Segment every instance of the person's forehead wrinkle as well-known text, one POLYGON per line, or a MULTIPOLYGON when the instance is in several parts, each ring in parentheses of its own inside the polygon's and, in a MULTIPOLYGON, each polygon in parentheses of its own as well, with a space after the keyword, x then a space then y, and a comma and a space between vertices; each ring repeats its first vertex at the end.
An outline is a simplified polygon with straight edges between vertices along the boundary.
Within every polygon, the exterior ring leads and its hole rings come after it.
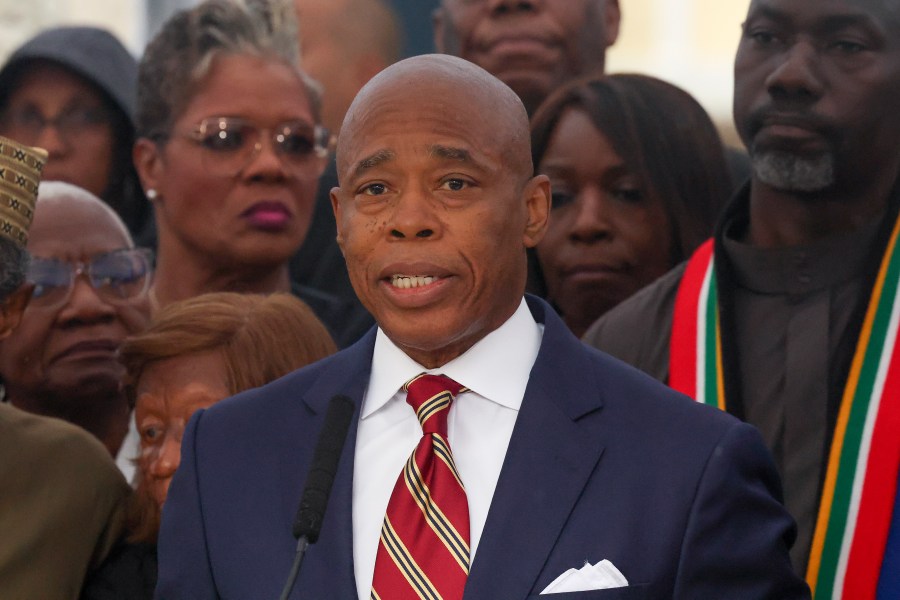
POLYGON ((767 19, 783 25, 789 24, 792 20, 788 13, 773 6, 766 0, 761 0, 751 5, 745 25, 754 19, 767 19))
POLYGON ((380 149, 357 162, 353 169, 352 178, 360 177, 369 171, 395 159, 397 154, 389 149, 380 149))
POLYGON ((472 162, 473 160, 472 154, 468 150, 461 148, 453 147, 437 144, 429 146, 429 154, 434 157, 463 162, 472 162))
POLYGON ((831 34, 855 27, 880 37, 884 37, 888 34, 887 29, 888 24, 880 21, 869 14, 863 13, 855 14, 848 14, 830 15, 822 19, 817 25, 815 29, 821 35, 826 35, 831 34))
MULTIPOLYGON (((835 11, 830 14, 826 14, 817 19, 816 28, 823 31, 833 31, 844 27, 859 26, 874 30, 895 29, 900 27, 900 4, 893 0, 865 0, 851 3, 849 10, 835 11)), ((794 19, 788 11, 778 8, 769 0, 758 0, 751 5, 748 16, 748 20, 755 18, 766 18, 783 25, 792 24, 794 19)))
POLYGON ((504 168, 517 173, 523 177, 531 177, 534 172, 532 161, 530 132, 527 121, 521 122, 515 118, 509 118, 497 130, 497 143, 499 144, 504 168))
POLYGON ((77 242, 78 238, 70 238, 60 239, 59 227, 69 227, 75 223, 91 223, 90 233, 103 235, 111 239, 120 238, 122 248, 133 248, 134 243, 130 234, 116 213, 102 201, 85 192, 71 195, 63 194, 50 194, 40 197, 35 210, 35 215, 38 225, 34 238, 39 241, 77 242))
POLYGON ((336 151, 336 159, 339 182, 342 182, 345 174, 350 177, 356 177, 362 172, 385 162, 390 156, 380 156, 379 162, 363 166, 361 162, 374 158, 385 150, 380 150, 358 162, 350 164, 356 153, 356 148, 368 131, 375 115, 391 111, 393 107, 383 90, 372 86, 364 86, 353 101, 345 116, 338 139, 336 151))
POLYGON ((505 167, 521 173, 524 177, 533 175, 531 152, 530 126, 528 116, 523 104, 511 89, 497 80, 492 79, 485 82, 484 98, 488 106, 494 106, 485 114, 502 115, 501 119, 497 120, 495 127, 497 143, 501 145, 501 152, 505 163, 505 167))
POLYGON ((492 166, 486 156, 481 156, 479 152, 473 152, 468 149, 440 144, 434 144, 429 146, 428 151, 429 156, 434 158, 456 162, 468 165, 482 171, 488 171, 492 170, 492 166))
POLYGON ((526 159, 530 168, 529 126, 527 113, 523 104, 514 91, 478 66, 458 58, 444 55, 425 55, 404 60, 389 67, 367 83, 352 104, 345 119, 337 154, 339 173, 354 169, 354 165, 345 165, 342 159, 351 159, 353 140, 363 133, 370 116, 376 114, 384 118, 398 109, 398 98, 407 98, 412 94, 419 94, 418 101, 431 107, 440 106, 442 114, 450 118, 458 115, 457 121, 467 129, 476 128, 484 132, 491 131, 489 145, 498 150, 509 168, 526 159))
POLYGON ((492 145, 502 159, 504 168, 519 171, 524 175, 529 175, 533 172, 531 162, 530 135, 528 116, 517 95, 498 80, 486 79, 477 82, 471 87, 478 92, 472 94, 472 105, 477 107, 478 113, 486 116, 483 126, 494 133, 490 139, 492 145))

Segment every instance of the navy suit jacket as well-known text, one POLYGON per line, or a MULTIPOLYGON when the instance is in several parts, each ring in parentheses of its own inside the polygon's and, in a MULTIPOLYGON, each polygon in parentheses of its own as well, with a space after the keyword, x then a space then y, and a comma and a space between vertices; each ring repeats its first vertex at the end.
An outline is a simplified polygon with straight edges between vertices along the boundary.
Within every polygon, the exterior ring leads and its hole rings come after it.
MULTIPOLYGON (((550 596, 559 600, 650 598, 717 599, 808 598, 806 586, 792 571, 787 552, 794 536, 794 523, 781 504, 780 482, 757 430, 725 413, 688 400, 628 366, 580 343, 544 301, 528 298, 533 316, 545 326, 540 352, 533 367, 465 591, 465 600, 532 599, 565 570, 608 559, 629 579, 630 587, 550 596)), ((375 336, 374 329, 354 346, 264 387, 235 396, 194 415, 183 437, 182 460, 165 504, 159 544, 159 599, 277 599, 290 569, 296 545, 291 528, 326 407, 333 394, 345 394, 355 401, 354 425, 368 383, 375 336)), ((352 552, 351 493, 356 428, 350 427, 319 541, 309 548, 291 599, 350 599, 356 598, 352 552)))

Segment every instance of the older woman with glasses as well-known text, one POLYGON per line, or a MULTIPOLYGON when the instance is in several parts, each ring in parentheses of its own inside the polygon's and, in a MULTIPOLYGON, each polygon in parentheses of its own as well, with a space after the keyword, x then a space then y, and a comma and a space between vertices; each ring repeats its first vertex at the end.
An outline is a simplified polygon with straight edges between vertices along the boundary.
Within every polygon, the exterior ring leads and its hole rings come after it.
POLYGON ((225 291, 264 293, 291 291, 311 306, 342 346, 354 340, 368 327, 368 316, 359 309, 319 291, 292 285, 287 263, 303 242, 310 224, 317 182, 328 157, 330 137, 321 124, 315 85, 299 68, 294 5, 289 0, 210 0, 173 16, 148 46, 139 67, 137 122, 139 137, 133 154, 144 188, 155 209, 159 239, 157 273, 150 295, 154 309, 206 292, 225 291))
POLYGON ((117 360, 118 347, 127 336, 141 331, 149 321, 147 294, 151 278, 151 255, 148 250, 135 248, 124 224, 112 209, 90 193, 71 184, 49 182, 41 184, 27 247, 31 259, 26 280, 33 286, 32 298, 17 329, 0 343, 0 371, 7 401, 26 411, 67 420, 94 434, 114 456, 119 450, 127 431, 130 410, 121 386, 124 369, 117 360))

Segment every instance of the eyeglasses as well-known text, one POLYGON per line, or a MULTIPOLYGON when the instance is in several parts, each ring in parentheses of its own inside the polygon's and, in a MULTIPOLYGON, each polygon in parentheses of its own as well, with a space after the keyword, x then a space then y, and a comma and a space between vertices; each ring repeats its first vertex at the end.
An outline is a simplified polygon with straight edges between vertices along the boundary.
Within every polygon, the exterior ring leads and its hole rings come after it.
POLYGON ((215 117, 204 119, 190 132, 189 137, 204 149, 202 160, 207 171, 215 175, 233 177, 242 171, 261 153, 263 136, 271 136, 272 146, 286 167, 298 175, 318 177, 323 161, 329 155, 330 137, 326 128, 301 121, 288 121, 271 128, 261 128, 246 120, 234 117, 215 117))
POLYGON ((36 143, 45 129, 51 126, 55 128, 59 136, 67 142, 73 141, 79 136, 87 134, 95 130, 98 126, 109 122, 109 115, 103 108, 75 107, 68 109, 52 118, 45 117, 40 110, 32 106, 26 106, 10 110, 4 117, 4 121, 9 131, 9 135, 24 143, 36 143))
POLYGON ((149 287, 152 271, 152 251, 145 248, 132 248, 112 251, 94 256, 88 261, 67 262, 55 259, 32 257, 29 266, 27 280, 35 285, 29 308, 53 309, 61 307, 70 299, 76 278, 84 275, 97 294, 107 302, 118 305, 126 303, 143 295, 149 287))

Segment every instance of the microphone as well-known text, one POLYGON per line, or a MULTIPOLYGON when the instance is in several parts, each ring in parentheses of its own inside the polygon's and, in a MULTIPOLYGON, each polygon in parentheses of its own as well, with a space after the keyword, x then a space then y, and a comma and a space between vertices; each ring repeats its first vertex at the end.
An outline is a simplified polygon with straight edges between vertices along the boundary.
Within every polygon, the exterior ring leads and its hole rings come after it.
POLYGON ((279 600, 287 600, 297 577, 307 547, 318 539, 331 489, 354 410, 354 404, 348 396, 337 395, 331 398, 317 442, 300 503, 292 528, 292 533, 298 540, 297 550, 290 574, 279 600))

